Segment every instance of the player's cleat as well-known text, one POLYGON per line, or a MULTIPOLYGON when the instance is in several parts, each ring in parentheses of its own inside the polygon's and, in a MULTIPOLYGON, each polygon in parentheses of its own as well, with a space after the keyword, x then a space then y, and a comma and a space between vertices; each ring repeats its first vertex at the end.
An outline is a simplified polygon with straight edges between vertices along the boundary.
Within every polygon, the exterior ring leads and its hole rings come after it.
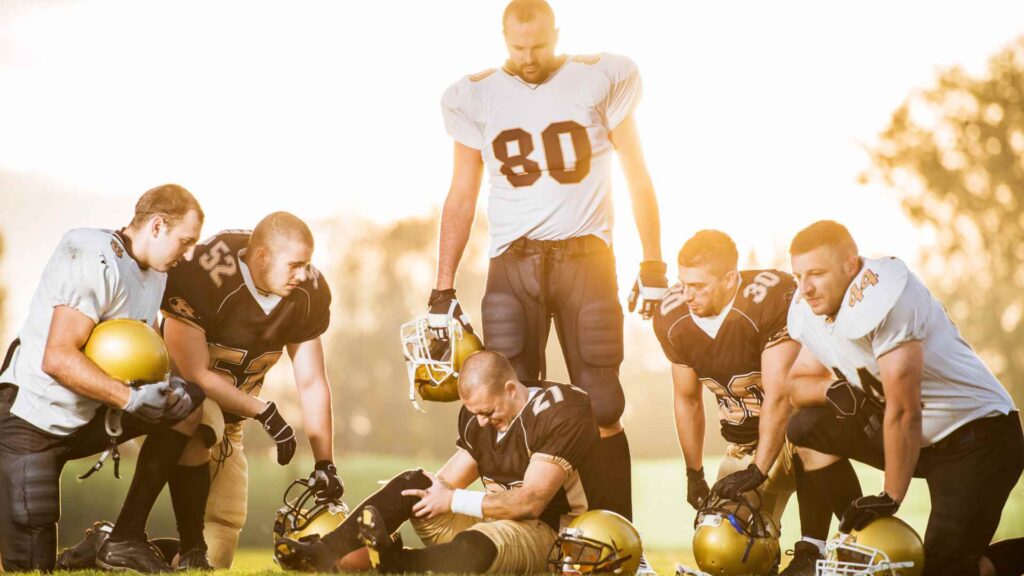
POLYGON ((636 576, 657 576, 657 572, 650 564, 647 559, 645 554, 641 554, 640 562, 635 572, 636 576))
POLYGON ((156 546, 149 542, 147 535, 143 534, 121 541, 112 541, 108 538, 100 547, 96 555, 96 564, 99 568, 112 571, 130 571, 144 573, 156 573, 169 571, 170 568, 160 551, 156 546))
POLYGON ((287 538, 276 538, 274 560, 282 569, 309 572, 330 572, 335 571, 337 556, 327 545, 322 542, 319 535, 314 534, 305 536, 298 540, 287 538))
POLYGON ((359 536, 368 550, 371 567, 383 573, 387 573, 390 563, 389 561, 394 551, 401 548, 400 544, 397 544, 388 531, 381 513, 373 506, 367 505, 363 509, 359 518, 359 536))
POLYGON ((211 571, 215 569, 210 562, 208 556, 208 549, 206 543, 201 543, 177 555, 173 568, 176 571, 211 571))
POLYGON ((86 530, 84 539, 73 547, 62 550, 57 558, 56 570, 82 570, 95 568, 97 551, 108 538, 113 527, 113 523, 106 521, 97 522, 90 528, 86 530))
POLYGON ((813 576, 816 572, 816 568, 817 560, 822 558, 818 546, 810 542, 804 541, 797 541, 794 546, 794 550, 787 550, 786 554, 794 556, 788 565, 780 574, 780 576, 813 576))

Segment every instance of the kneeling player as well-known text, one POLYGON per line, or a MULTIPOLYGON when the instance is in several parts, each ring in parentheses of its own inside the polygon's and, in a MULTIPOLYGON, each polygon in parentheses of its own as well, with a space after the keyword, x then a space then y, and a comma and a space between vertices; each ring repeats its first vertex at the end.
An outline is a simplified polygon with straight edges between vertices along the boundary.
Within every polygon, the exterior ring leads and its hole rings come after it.
POLYGON ((598 460, 599 433, 587 394, 572 386, 543 382, 529 388, 519 381, 509 361, 498 352, 482 351, 471 355, 463 364, 458 386, 463 405, 459 419, 458 450, 436 475, 419 470, 403 472, 357 507, 341 526, 322 538, 313 537, 302 541, 279 539, 275 544, 288 569, 330 570, 338 559, 364 546, 364 538, 373 545, 381 572, 449 572, 546 573, 547 556, 555 540, 561 516, 601 507, 604 497, 604 476, 598 460), (395 544, 390 537, 408 519, 428 548, 407 550, 395 544), (486 491, 465 490, 477 478, 482 478, 486 491))

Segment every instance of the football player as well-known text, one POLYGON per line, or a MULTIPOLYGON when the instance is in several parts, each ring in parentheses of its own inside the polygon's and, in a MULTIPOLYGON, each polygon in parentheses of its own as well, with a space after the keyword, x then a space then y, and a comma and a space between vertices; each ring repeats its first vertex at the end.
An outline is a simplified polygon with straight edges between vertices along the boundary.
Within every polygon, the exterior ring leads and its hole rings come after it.
POLYGON ((631 469, 628 443, 620 421, 625 401, 618 374, 623 355, 623 315, 618 299, 612 240, 611 166, 613 150, 617 151, 627 180, 645 257, 631 302, 648 316, 668 287, 661 258, 658 208, 654 189, 644 161, 634 111, 641 94, 640 72, 630 59, 612 54, 574 56, 558 54, 554 12, 545 0, 513 0, 504 11, 503 30, 509 57, 504 66, 461 78, 443 94, 442 109, 446 129, 454 141, 454 172, 441 217, 437 279, 428 304, 433 329, 443 333, 452 317, 462 317, 454 286, 455 274, 469 236, 485 165, 489 181, 490 266, 482 307, 483 335, 487 346, 506 355, 523 381, 546 377, 544 352, 553 319, 572 384, 589 392, 602 436, 601 453, 609 479, 609 509, 631 518, 631 469))
POLYGON ((177 267, 170 273, 161 308, 165 317, 164 332, 170 354, 182 376, 202 387, 207 396, 202 424, 168 483, 180 534, 178 569, 230 568, 247 509, 247 463, 242 442, 242 423, 254 418, 276 443, 277 463, 287 465, 297 448, 294 434, 274 402, 258 398, 265 376, 286 349, 291 359, 306 432, 316 464, 309 478, 324 497, 340 497, 344 488, 333 461, 333 424, 331 392, 326 372, 321 336, 329 326, 331 293, 327 282, 310 262, 315 243, 307 224, 288 212, 275 212, 262 219, 253 231, 228 230, 200 243, 192 260, 177 267))
POLYGON ((420 572, 525 574, 546 572, 547 556, 556 538, 561 515, 576 515, 603 504, 605 478, 601 469, 598 430, 588 395, 576 387, 548 382, 522 384, 509 361, 501 353, 484 350, 471 355, 463 365, 457 388, 464 404, 458 419, 458 450, 436 475, 416 469, 400 474, 358 506, 336 530, 323 537, 307 537, 302 540, 278 539, 275 544, 286 559, 285 568, 315 571, 329 571, 340 558, 370 543, 370 559, 382 573, 420 572), (407 519, 427 546, 423 549, 404 549, 390 538, 407 519), (467 489, 478 477, 484 483, 484 492, 467 489))
MULTIPOLYGON (((738 252, 730 236, 717 230, 701 230, 689 239, 678 253, 679 281, 665 296, 653 321, 654 329, 667 358, 672 362, 675 422, 687 470, 687 501, 698 511, 710 492, 703 470, 704 421, 703 388, 711 389, 718 401, 722 436, 729 442, 713 490, 726 499, 735 500, 746 491, 761 489, 760 508, 780 527, 784 509, 796 486, 796 463, 791 445, 785 442, 785 431, 790 411, 785 379, 801 347, 787 335, 787 313, 797 284, 789 274, 776 270, 737 270, 738 252)), ((825 518, 803 518, 808 512, 802 509, 803 541, 796 546, 794 559, 785 573, 813 573, 815 561, 822 555, 831 515, 826 507, 816 507, 813 512, 825 518)))
POLYGON ((102 371, 82 350, 97 325, 111 318, 130 318, 157 327, 158 310, 168 271, 194 248, 204 217, 197 200, 184 188, 171 184, 149 190, 137 201, 133 221, 122 230, 76 229, 66 233, 49 261, 33 297, 28 317, 7 355, 0 376, 0 553, 5 571, 53 570, 56 559, 57 522, 60 514, 60 475, 66 461, 95 454, 139 435, 149 436, 139 456, 135 474, 101 563, 108 568, 149 572, 162 570, 163 562, 149 547, 144 530, 150 510, 199 421, 199 409, 204 397, 199 387, 171 376, 161 382, 130 387, 102 371), (120 410, 120 434, 116 434, 116 411, 120 410))
POLYGON ((912 476, 927 479, 932 506, 925 537, 925 574, 994 574, 985 554, 1009 494, 1024 469, 1024 440, 1018 413, 1008 393, 962 337, 937 300, 901 260, 892 257, 869 259, 859 256, 856 243, 846 228, 834 221, 818 221, 796 234, 790 246, 792 266, 800 287, 789 312, 789 334, 804 345, 791 372, 791 399, 802 409, 791 417, 787 433, 821 493, 839 490, 843 484, 826 473, 840 460, 855 459, 885 471, 883 492, 852 499, 841 512, 840 532, 860 529, 876 517, 894 515, 906 495, 912 476))

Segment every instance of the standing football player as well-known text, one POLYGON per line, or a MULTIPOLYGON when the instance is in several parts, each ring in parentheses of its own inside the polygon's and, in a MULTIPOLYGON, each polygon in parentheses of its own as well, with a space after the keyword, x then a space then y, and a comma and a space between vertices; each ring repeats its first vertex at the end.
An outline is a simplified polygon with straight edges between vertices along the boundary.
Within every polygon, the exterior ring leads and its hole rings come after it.
POLYGON ((161 382, 131 387, 103 372, 82 350, 96 326, 107 319, 124 318, 142 321, 156 328, 160 302, 169 268, 192 251, 202 229, 203 213, 196 199, 184 188, 171 184, 149 190, 137 201, 133 221, 122 230, 76 229, 65 234, 45 269, 19 337, 8 351, 0 377, 0 553, 5 571, 53 571, 56 559, 57 525, 60 514, 60 476, 66 461, 92 455, 139 435, 148 436, 105 555, 101 559, 105 568, 146 572, 161 571, 164 562, 146 540, 145 525, 151 509, 198 423, 203 394, 198 387, 172 376, 161 382), (119 435, 108 431, 108 420, 116 420, 116 410, 122 410, 119 435))
POLYGON ((668 287, 661 255, 657 199, 644 161, 633 111, 640 98, 641 82, 637 66, 626 57, 610 54, 572 56, 556 54, 558 34, 552 9, 544 0, 515 0, 507 6, 502 20, 509 57, 504 66, 462 78, 446 91, 441 104, 447 131, 454 140, 454 173, 441 218, 437 280, 429 300, 430 325, 443 337, 451 317, 464 318, 454 290, 455 274, 471 230, 485 164, 489 175, 490 268, 482 307, 484 340, 488 348, 507 355, 522 381, 545 377, 544 351, 553 319, 572 384, 589 392, 602 436, 601 453, 609 483, 609 509, 632 518, 630 450, 620 421, 625 399, 617 371, 623 358, 623 314, 618 300, 612 240, 611 151, 617 150, 629 187, 644 254, 641 273, 631 297, 631 308, 641 299, 641 312, 648 317, 668 287))
POLYGON ((316 465, 309 477, 319 495, 339 499, 345 489, 334 465, 332 401, 321 336, 329 326, 331 293, 327 282, 310 263, 314 247, 313 235, 304 222, 288 212, 275 212, 262 219, 253 231, 229 230, 218 234, 198 245, 194 258, 171 271, 163 298, 164 332, 170 355, 183 377, 201 386, 207 396, 201 428, 172 476, 169 485, 180 536, 178 569, 230 568, 247 510, 247 463, 242 442, 243 420, 254 418, 276 443, 278 464, 287 465, 297 448, 294 433, 273 402, 259 399, 264 377, 287 349, 291 361, 305 427, 316 465))
POLYGON ((605 480, 599 453, 599 434, 589 396, 577 387, 548 382, 521 384, 510 362, 498 352, 486 350, 472 354, 463 364, 457 386, 463 404, 458 421, 458 450, 436 475, 417 468, 398 475, 357 507, 337 529, 322 537, 306 537, 299 541, 283 538, 275 542, 283 568, 312 571, 331 571, 339 559, 371 544, 371 560, 382 574, 415 572, 528 574, 548 572, 546 563, 563 515, 578 515, 592 508, 600 508, 605 494, 605 480), (410 518, 418 535, 428 546, 423 549, 403 549, 390 538, 410 518), (466 489, 479 478, 484 483, 484 492, 466 489))
POLYGON ((932 505, 925 537, 925 574, 995 574, 986 552, 1009 494, 1024 469, 1024 443, 1019 416, 1010 396, 971 348, 920 279, 896 258, 867 259, 859 256, 857 246, 847 229, 834 221, 818 221, 797 234, 790 245, 792 267, 800 285, 789 314, 789 334, 804 345, 791 371, 791 397, 802 409, 791 418, 787 433, 820 493, 845 492, 844 486, 856 481, 851 468, 845 467, 846 481, 829 472, 839 462, 851 458, 885 471, 883 492, 851 499, 842 512, 841 533, 860 529, 877 517, 894 515, 906 495, 912 477, 926 478, 932 505))

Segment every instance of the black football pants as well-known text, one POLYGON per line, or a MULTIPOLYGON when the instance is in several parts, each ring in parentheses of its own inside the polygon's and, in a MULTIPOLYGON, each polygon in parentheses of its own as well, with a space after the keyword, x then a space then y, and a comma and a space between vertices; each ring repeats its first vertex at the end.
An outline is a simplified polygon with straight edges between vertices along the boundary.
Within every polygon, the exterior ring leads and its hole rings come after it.
MULTIPOLYGON (((984 554, 998 526, 1005 502, 1024 469, 1024 437, 1018 412, 1006 415, 980 419, 965 424, 941 441, 922 450, 913 476, 926 479, 931 497, 931 511, 924 539, 926 576, 978 575, 978 558, 984 554)), ((820 406, 800 410, 791 419, 786 433, 794 445, 862 462, 884 471, 884 453, 881 434, 870 437, 853 419, 839 419, 829 407, 820 406)))

